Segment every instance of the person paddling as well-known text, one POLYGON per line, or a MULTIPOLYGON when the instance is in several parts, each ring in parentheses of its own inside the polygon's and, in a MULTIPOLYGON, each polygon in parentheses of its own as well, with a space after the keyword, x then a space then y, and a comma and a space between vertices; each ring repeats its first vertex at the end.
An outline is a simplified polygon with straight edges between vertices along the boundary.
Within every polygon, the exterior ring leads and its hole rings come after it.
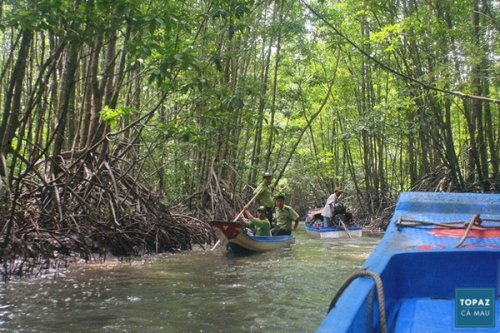
POLYGON ((270 236, 270 223, 266 217, 266 210, 264 206, 259 206, 257 209, 257 217, 255 217, 250 213, 249 205, 245 205, 244 208, 245 213, 250 220, 245 221, 243 218, 243 224, 248 227, 253 228, 256 236, 270 236))
POLYGON ((272 224, 273 220, 274 204, 273 194, 270 185, 272 181, 272 175, 268 172, 264 172, 261 184, 255 189, 253 193, 256 201, 258 205, 266 207, 265 210, 268 221, 272 224))

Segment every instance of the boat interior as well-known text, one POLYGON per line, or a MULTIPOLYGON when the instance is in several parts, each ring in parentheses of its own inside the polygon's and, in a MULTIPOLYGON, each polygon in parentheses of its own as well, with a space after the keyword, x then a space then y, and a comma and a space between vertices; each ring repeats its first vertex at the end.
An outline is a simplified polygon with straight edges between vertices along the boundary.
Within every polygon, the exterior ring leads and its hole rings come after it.
MULTIPOLYGON (((398 254, 391 257, 380 276, 382 283, 384 302, 384 310, 385 314, 381 317, 377 288, 377 283, 368 277, 359 278, 352 283, 353 288, 349 288, 343 297, 355 297, 359 302, 351 302, 348 307, 334 310, 342 313, 347 318, 352 317, 344 321, 350 326, 338 330, 348 332, 382 332, 381 323, 385 320, 386 331, 398 333, 421 332, 450 332, 455 331, 455 289, 482 286, 496 289, 495 308, 500 308, 498 293, 500 281, 500 252, 479 251, 437 253, 433 251, 398 254)), ((498 327, 490 330, 481 330, 481 332, 498 332, 498 327)), ((323 325, 328 326, 328 320, 324 321, 323 325)))

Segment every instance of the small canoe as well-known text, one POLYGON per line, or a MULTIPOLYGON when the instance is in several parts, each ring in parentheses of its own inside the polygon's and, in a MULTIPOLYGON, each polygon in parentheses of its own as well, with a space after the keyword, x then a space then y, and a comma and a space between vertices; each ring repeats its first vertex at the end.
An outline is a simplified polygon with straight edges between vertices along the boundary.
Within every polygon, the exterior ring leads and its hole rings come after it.
POLYGON ((500 286, 500 194, 461 193, 401 192, 393 217, 381 241, 359 270, 348 277, 332 300, 325 318, 316 331, 317 333, 378 332, 500 332, 499 312, 500 306, 499 294, 500 286))
POLYGON ((310 238, 314 239, 337 238, 345 238, 362 237, 362 228, 358 225, 351 222, 345 222, 345 227, 340 225, 338 226, 333 226, 323 227, 323 218, 321 215, 321 209, 316 209, 308 212, 306 219, 305 226, 306 233, 310 238))
POLYGON ((235 253, 240 253, 263 252, 287 246, 291 244, 295 243, 295 236, 292 235, 288 236, 251 236, 247 234, 244 227, 238 222, 220 221, 211 221, 210 224, 213 228, 217 238, 230 250, 235 253))

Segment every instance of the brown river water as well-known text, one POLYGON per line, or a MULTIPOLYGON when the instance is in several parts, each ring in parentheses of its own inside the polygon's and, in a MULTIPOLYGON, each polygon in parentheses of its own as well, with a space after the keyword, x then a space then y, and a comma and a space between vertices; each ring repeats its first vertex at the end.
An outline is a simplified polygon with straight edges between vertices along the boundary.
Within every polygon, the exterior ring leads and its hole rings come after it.
POLYGON ((139 332, 143 333, 152 332, 288 332, 314 332, 325 316, 331 300, 343 281, 353 272, 359 268, 382 237, 369 234, 357 239, 323 240, 308 239, 301 224, 296 234, 296 243, 287 248, 246 256, 235 256, 227 253, 224 247, 201 249, 175 254, 166 254, 140 258, 124 262, 109 260, 103 264, 75 266, 58 274, 30 279, 14 280, 0 284, 0 332, 139 332))

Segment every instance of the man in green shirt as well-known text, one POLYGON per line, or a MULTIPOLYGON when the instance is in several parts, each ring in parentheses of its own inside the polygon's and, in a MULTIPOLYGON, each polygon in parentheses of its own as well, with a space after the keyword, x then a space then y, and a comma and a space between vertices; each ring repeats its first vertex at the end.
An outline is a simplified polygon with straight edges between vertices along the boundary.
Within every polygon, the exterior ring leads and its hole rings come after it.
POLYGON ((299 215, 294 210, 294 209, 287 205, 285 205, 285 199, 284 195, 278 195, 276 198, 275 217, 277 225, 272 230, 272 236, 283 235, 291 235, 292 231, 295 231, 298 225, 299 221, 299 215), (292 229, 292 222, 296 222, 295 223, 292 229))
POLYGON ((243 220, 244 225, 254 229, 254 234, 257 236, 271 236, 270 231, 270 223, 266 217, 266 210, 264 206, 258 207, 257 212, 257 217, 255 217, 250 213, 248 205, 244 206, 244 210, 250 221, 243 220))
POLYGON ((271 188, 269 187, 272 181, 272 175, 268 172, 263 173, 263 178, 261 184, 254 190, 253 195, 257 197, 255 199, 258 205, 265 206, 267 219, 272 223, 273 219, 274 204, 273 195, 271 188))

